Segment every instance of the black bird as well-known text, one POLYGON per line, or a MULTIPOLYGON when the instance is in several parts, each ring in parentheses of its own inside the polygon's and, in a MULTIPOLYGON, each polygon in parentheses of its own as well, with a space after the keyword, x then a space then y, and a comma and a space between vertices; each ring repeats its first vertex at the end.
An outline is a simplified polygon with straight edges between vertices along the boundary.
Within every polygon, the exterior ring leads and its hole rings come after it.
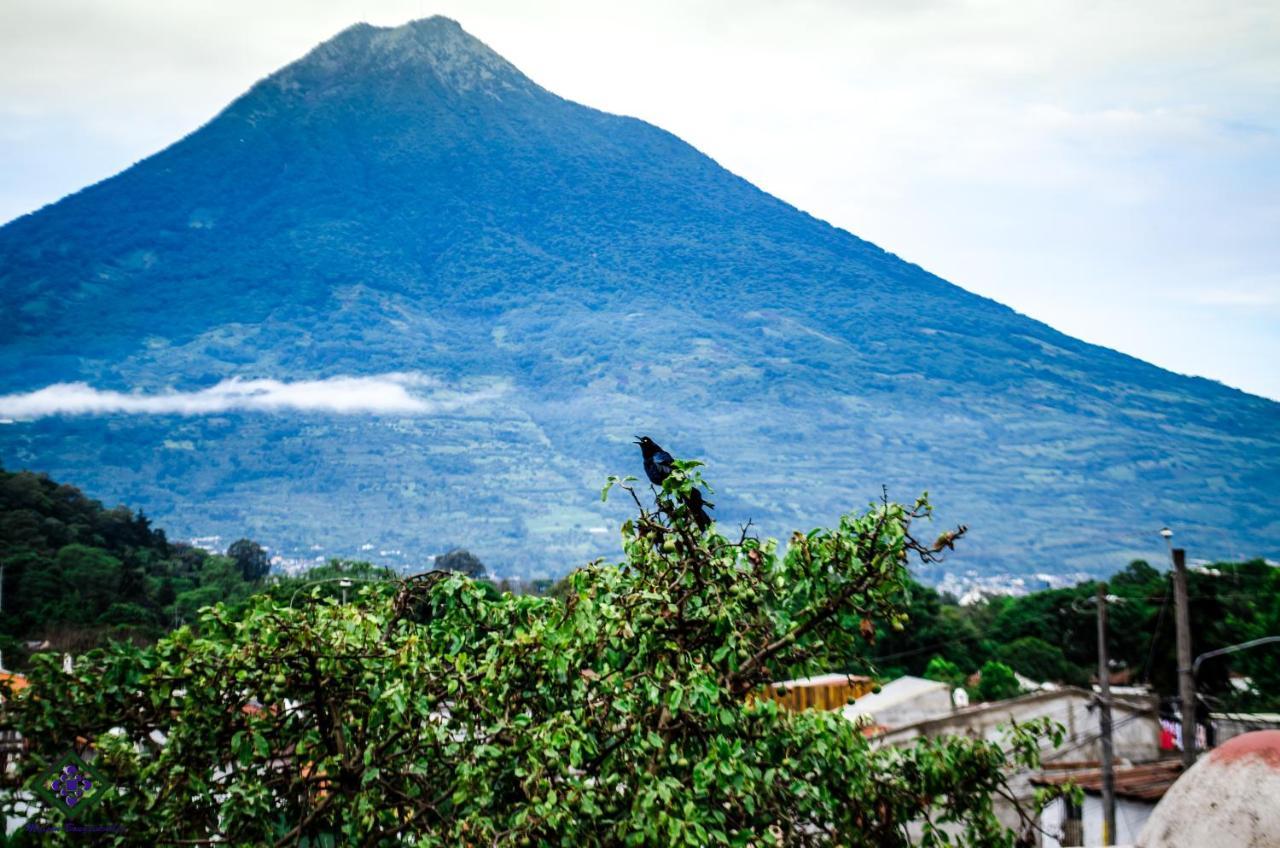
MULTIPOLYGON (((674 470, 674 457, 647 436, 638 437, 635 443, 641 448, 646 475, 652 484, 660 487, 674 470)), ((690 491, 685 503, 700 530, 705 531, 712 523, 704 507, 715 505, 706 503, 700 490, 695 488, 690 491)))

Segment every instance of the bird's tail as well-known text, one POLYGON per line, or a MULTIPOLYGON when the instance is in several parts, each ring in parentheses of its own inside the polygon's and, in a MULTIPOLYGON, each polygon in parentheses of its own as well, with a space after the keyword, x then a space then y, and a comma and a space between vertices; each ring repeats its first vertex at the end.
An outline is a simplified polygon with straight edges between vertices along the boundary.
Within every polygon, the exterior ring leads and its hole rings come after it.
POLYGON ((685 504, 700 531, 705 532, 711 524, 712 520, 707 513, 705 507, 714 505, 705 502, 700 489, 692 488, 686 500, 685 504))

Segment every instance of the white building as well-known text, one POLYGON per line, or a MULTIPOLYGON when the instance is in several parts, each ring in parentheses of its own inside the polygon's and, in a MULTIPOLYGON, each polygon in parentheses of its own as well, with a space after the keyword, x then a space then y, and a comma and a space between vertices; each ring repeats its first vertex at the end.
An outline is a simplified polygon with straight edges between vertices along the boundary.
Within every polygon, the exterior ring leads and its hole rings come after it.
MULTIPOLYGON (((1046 759, 1095 760, 1100 759, 1100 719, 1095 695, 1084 688, 1065 687, 1037 692, 1002 701, 982 703, 965 708, 933 713, 925 718, 906 724, 879 723, 889 725, 877 741, 887 745, 907 744, 918 736, 976 735, 994 741, 1001 739, 1004 727, 1015 721, 1020 723, 1047 717, 1063 726, 1066 732, 1062 748, 1045 752, 1046 759)), ((1160 729, 1155 698, 1125 699, 1113 697, 1112 722, 1115 757, 1135 763, 1149 762, 1160 758, 1160 729)), ((868 698, 854 705, 851 709, 859 709, 868 698)), ((937 684, 945 694, 945 684, 937 684)))
MULTIPOLYGON (((967 736, 1000 742, 1009 724, 1047 718, 1063 726, 1066 731, 1062 746, 1042 748, 1042 758, 1047 766, 1086 763, 1095 769, 1100 758, 1100 714, 1095 693, 1077 687, 1063 687, 1056 690, 1039 691, 1006 700, 953 709, 907 724, 887 727, 874 739, 878 745, 911 745, 918 737, 967 736)), ((1157 760, 1160 756, 1160 729, 1156 698, 1122 699, 1113 697, 1112 719, 1114 751, 1117 763, 1121 767, 1157 760)), ((1031 781, 1039 775, 1025 771, 1009 776, 1009 788, 1024 806, 1029 804, 1035 788, 1031 781)), ((995 813, 1006 826, 1017 828, 1021 820, 1014 805, 1002 799, 996 799, 995 813)))

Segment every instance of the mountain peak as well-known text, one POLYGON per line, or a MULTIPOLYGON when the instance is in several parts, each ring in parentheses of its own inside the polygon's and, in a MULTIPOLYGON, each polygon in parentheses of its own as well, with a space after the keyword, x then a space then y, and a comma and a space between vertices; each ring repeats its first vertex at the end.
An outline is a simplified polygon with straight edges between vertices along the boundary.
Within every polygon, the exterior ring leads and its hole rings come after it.
POLYGON ((341 79, 375 74, 429 72, 448 88, 458 92, 483 91, 500 97, 503 91, 531 90, 537 87, 514 66, 451 19, 443 16, 431 16, 392 27, 382 27, 364 23, 355 24, 322 43, 301 59, 272 76, 270 80, 287 88, 315 74, 341 79))

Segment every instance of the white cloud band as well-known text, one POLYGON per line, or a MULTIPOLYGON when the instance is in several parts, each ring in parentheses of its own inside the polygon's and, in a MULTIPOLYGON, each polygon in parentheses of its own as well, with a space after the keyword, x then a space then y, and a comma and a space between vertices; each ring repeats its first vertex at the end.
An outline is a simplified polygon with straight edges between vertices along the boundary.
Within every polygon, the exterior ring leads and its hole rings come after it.
POLYGON ((417 373, 390 373, 371 376, 340 376, 319 380, 282 381, 273 379, 228 378, 209 388, 193 391, 166 391, 149 394, 96 389, 85 382, 59 383, 31 392, 0 395, 0 418, 29 419, 58 415, 150 414, 163 415, 202 415, 233 411, 293 411, 356 414, 361 413, 419 415, 447 412, 497 398, 509 389, 502 382, 472 390, 449 388, 436 379, 417 373))

